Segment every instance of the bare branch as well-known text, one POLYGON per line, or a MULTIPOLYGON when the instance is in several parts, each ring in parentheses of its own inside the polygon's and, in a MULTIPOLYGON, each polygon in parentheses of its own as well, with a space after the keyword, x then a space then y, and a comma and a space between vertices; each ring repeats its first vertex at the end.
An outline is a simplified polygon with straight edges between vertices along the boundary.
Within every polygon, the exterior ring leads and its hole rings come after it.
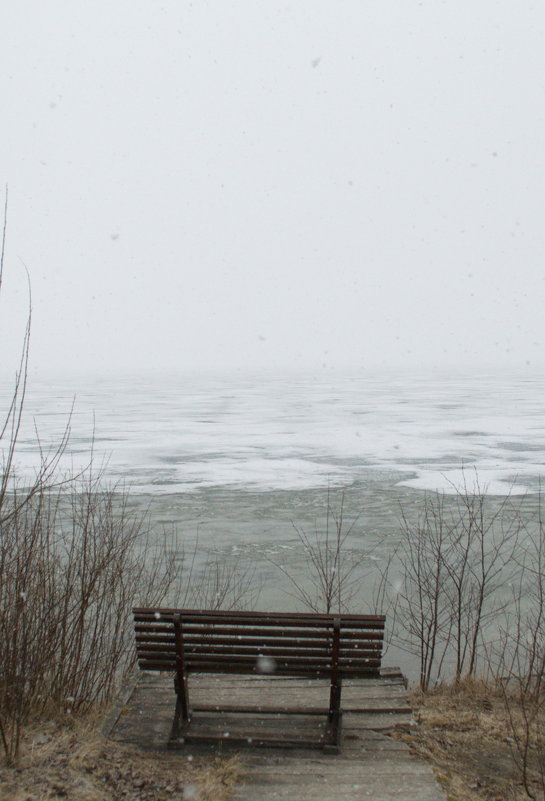
POLYGON ((6 242, 7 224, 8 198, 8 187, 6 184, 5 189, 4 216, 2 230, 2 240, 0 252, 0 292, 2 287, 3 275, 6 242))

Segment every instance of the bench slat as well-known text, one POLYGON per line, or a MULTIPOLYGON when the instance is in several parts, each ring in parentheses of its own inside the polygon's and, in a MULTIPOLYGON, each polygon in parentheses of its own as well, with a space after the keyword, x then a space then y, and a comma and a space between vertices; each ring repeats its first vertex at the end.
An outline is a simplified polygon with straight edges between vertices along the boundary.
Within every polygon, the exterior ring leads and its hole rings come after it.
MULTIPOLYGON (((289 641, 285 643, 277 640, 269 640, 262 638, 251 641, 244 639, 219 640, 211 638, 206 640, 194 642, 185 642, 183 651, 192 652, 215 650, 229 652, 233 650, 244 650, 257 653, 264 649, 272 649, 276 651, 297 652, 303 650, 331 653, 331 642, 323 641, 289 641)), ((341 651, 357 654, 366 651, 371 651, 379 655, 382 651, 381 644, 374 641, 369 643, 363 642, 357 644, 345 643, 341 644, 341 651)), ((158 640, 152 638, 140 639, 136 644, 138 649, 154 646, 155 650, 163 650, 167 651, 175 648, 175 644, 172 640, 168 641, 158 640)))
MULTIPOLYGON (((275 657, 285 655, 294 657, 298 656, 319 657, 331 659, 331 649, 322 647, 310 649, 304 648, 285 649, 270 647, 266 644, 258 646, 235 645, 223 646, 216 646, 216 644, 201 646, 184 646, 184 655, 187 659, 193 655, 214 653, 221 655, 235 654, 252 656, 256 659, 258 655, 275 657)), ((340 649, 341 658, 361 659, 370 658, 380 658, 381 652, 374 649, 340 649)), ((138 645, 137 651, 139 654, 150 653, 162 653, 171 655, 176 653, 175 644, 170 645, 150 643, 138 645)))
MULTIPOLYGON (((340 617, 343 621, 343 627, 350 629, 383 629, 385 618, 380 616, 317 615, 313 617, 275 614, 263 613, 259 616, 255 613, 250 614, 236 613, 219 615, 219 613, 197 615, 183 611, 183 627, 226 624, 230 626, 254 627, 264 629, 271 627, 287 628, 291 626, 303 629, 332 629, 334 617, 340 617)), ((158 609, 159 610, 145 614, 135 612, 134 617, 135 622, 157 624, 161 622, 171 623, 174 618, 174 611, 158 609)))
MULTIPOLYGON (((219 637, 210 635, 202 637, 183 637, 186 649, 200 647, 241 645, 241 646, 258 648, 264 645, 268 647, 291 648, 322 648, 326 645, 322 639, 285 639, 251 637, 244 635, 240 637, 219 637)), ((147 643, 152 644, 175 645, 175 639, 173 635, 159 634, 136 634, 137 648, 147 643)), ((381 651, 383 641, 362 639, 362 642, 341 642, 341 650, 368 650, 381 651)))
POLYGON ((306 621, 313 625, 318 621, 330 622, 334 617, 341 617, 346 623, 377 622, 384 624, 385 615, 373 615, 369 614, 361 615, 338 613, 299 613, 291 612, 287 613, 246 611, 212 610, 199 610, 168 608, 133 608, 134 619, 152 619, 158 614, 172 618, 178 614, 183 613, 184 620, 197 619, 209 619, 216 618, 220 620, 227 618, 231 621, 235 619, 246 622, 253 618, 262 622, 269 620, 286 620, 291 619, 299 621, 306 621))
MULTIPOLYGON (((308 666, 302 667, 277 665, 272 676, 289 676, 305 678, 321 678, 328 679, 331 675, 331 669, 319 667, 309 672, 308 666)), ((219 665, 215 663, 206 664, 196 663, 192 666, 192 673, 228 673, 240 675, 240 667, 229 663, 219 665)), ((342 673, 345 678, 372 676, 376 677, 380 676, 379 666, 372 665, 355 669, 350 667, 342 668, 342 673)), ((176 671, 176 664, 151 660, 138 660, 139 667, 143 670, 171 672, 176 671)), ((249 675, 258 673, 257 669, 253 670, 249 667, 248 671, 242 672, 249 675)))
MULTIPOLYGON (((221 626, 207 627, 201 626, 191 627, 187 626, 184 619, 184 640, 203 635, 210 636, 220 635, 236 637, 249 637, 272 636, 279 638, 315 639, 328 636, 331 640, 331 630, 322 630, 316 627, 312 630, 308 629, 282 628, 278 627, 273 630, 265 629, 221 626)), ((376 640, 382 642, 384 633, 373 631, 368 632, 358 631, 346 631, 342 628, 342 640, 376 640)), ((173 631, 173 624, 166 620, 164 625, 147 625, 137 624, 135 628, 136 634, 162 634, 173 631)))
MULTIPOLYGON (((271 660, 270 668, 260 660, 253 656, 243 655, 232 655, 227 658, 220 655, 211 654, 209 655, 195 655, 186 659, 184 668, 191 672, 207 672, 207 668, 229 665, 238 669, 241 674, 276 672, 281 665, 285 670, 289 667, 304 672, 312 676, 316 669, 330 669, 330 659, 321 658, 317 659, 291 658, 283 656, 265 656, 271 660)), ((347 657, 340 660, 339 665, 342 673, 348 670, 353 674, 359 671, 366 672, 369 667, 380 668, 381 660, 372 657, 354 658, 347 657)), ((158 654, 152 652, 138 654, 138 662, 152 662, 158 665, 157 669, 169 670, 177 665, 175 655, 158 654)))

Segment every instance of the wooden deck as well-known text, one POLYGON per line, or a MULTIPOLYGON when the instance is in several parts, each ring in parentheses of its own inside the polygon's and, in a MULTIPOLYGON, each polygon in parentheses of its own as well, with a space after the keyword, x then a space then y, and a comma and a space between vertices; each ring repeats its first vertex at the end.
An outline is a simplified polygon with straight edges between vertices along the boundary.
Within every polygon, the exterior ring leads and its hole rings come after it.
MULTIPOLYGON (((223 740, 214 749, 240 753, 244 768, 244 780, 235 793, 235 801, 331 801, 354 801, 365 798, 384 801, 445 801, 445 795, 436 781, 430 766, 412 755, 405 744, 387 735, 396 728, 414 725, 403 678, 397 669, 384 669, 380 679, 350 680, 343 683, 342 705, 344 709, 341 752, 337 755, 325 754, 320 749, 302 748, 255 748, 253 742, 261 736, 296 739, 310 734, 318 739, 324 727, 326 715, 304 714, 311 709, 327 709, 329 684, 325 682, 265 676, 192 676, 190 680, 190 705, 248 706, 248 712, 217 715, 212 711, 196 712, 191 726, 195 734, 221 733, 223 740), (302 715, 265 713, 267 707, 306 710, 302 715), (231 740, 241 736, 247 739, 247 747, 235 746, 231 740)), ((141 674, 136 684, 127 691, 105 725, 106 732, 115 740, 137 745, 146 750, 165 750, 171 726, 175 699, 171 677, 163 674, 141 674)), ((180 746, 183 754, 212 751, 213 747, 193 743, 180 746)))

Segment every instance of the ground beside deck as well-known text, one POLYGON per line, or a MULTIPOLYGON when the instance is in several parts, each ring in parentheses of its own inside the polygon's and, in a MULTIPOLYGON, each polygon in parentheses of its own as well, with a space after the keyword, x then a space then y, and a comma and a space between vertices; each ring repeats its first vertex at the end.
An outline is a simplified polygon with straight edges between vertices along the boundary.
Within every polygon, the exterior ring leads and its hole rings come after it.
MULTIPOLYGON (((318 740, 325 724, 325 715, 260 714, 257 708, 301 709, 328 708, 328 682, 261 676, 212 675, 190 676, 190 706, 248 707, 252 712, 217 714, 212 711, 196 712, 192 726, 194 732, 205 736, 211 733, 220 734, 224 739, 213 749, 231 753, 234 747, 241 755, 244 767, 244 780, 235 793, 235 801, 308 801, 315 799, 342 801, 370 798, 381 801, 445 801, 445 796, 437 782, 429 765, 412 755, 405 744, 387 735, 396 728, 414 725, 402 675, 395 669, 385 669, 379 679, 350 680, 343 683, 342 706, 344 711, 341 749, 339 755, 325 754, 320 749, 302 748, 255 748, 252 742, 262 736, 295 739, 311 735, 318 740), (242 735, 248 743, 246 747, 234 746, 231 740, 242 735)), ((118 741, 134 744, 146 750, 165 750, 172 721, 175 700, 172 677, 161 674, 141 674, 137 682, 120 701, 106 725, 109 736, 118 741)), ((188 754, 212 750, 212 746, 180 743, 181 753, 188 754)))

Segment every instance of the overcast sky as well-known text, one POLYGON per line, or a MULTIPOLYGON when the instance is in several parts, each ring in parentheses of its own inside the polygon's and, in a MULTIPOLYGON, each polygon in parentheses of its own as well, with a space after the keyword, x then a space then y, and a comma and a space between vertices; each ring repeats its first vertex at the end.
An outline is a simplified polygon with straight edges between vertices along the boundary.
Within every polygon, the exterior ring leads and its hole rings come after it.
POLYGON ((2 366, 11 368, 24 324, 26 288, 23 261, 31 275, 33 298, 33 371, 78 368, 106 371, 164 368, 333 368, 379 366, 519 365, 531 370, 545 365, 545 4, 510 0, 292 0, 162 0, 16 0, 0 11, 0 181, 9 185, 7 249, 0 319, 2 366))

